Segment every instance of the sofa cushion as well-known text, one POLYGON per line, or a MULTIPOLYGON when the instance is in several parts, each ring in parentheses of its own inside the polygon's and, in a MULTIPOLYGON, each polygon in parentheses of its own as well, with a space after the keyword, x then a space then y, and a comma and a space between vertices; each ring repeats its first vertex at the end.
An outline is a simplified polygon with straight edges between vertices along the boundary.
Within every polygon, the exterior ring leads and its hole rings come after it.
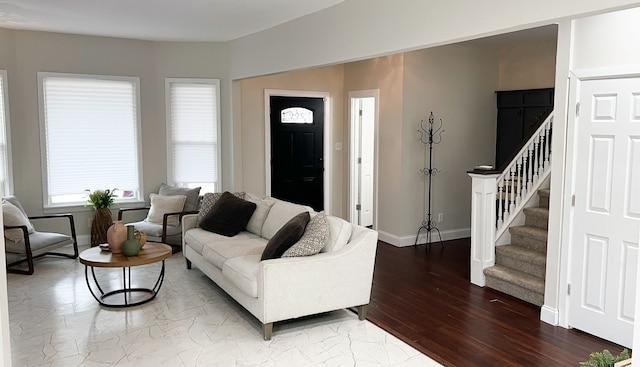
POLYGON ((266 218, 262 228, 262 237, 268 240, 272 238, 276 233, 281 228, 292 218, 297 215, 304 212, 308 212, 307 208, 301 205, 283 201, 276 199, 266 218))
POLYGON ((202 257, 210 263, 221 269, 226 261, 239 256, 252 255, 261 255, 266 245, 266 240, 259 238, 251 238, 239 240, 234 237, 233 239, 229 239, 205 243, 202 252, 202 257))
POLYGON ((311 218, 300 240, 285 251, 282 257, 288 257, 309 256, 314 255, 320 252, 328 242, 330 236, 328 223, 324 211, 311 218))
MULTIPOLYGON (((211 209, 215 204, 220 197, 221 197, 222 193, 205 193, 203 196, 198 215, 197 221, 198 225, 204 217, 211 209)), ((245 192, 235 192, 232 194, 239 198, 245 198, 245 192)))
MULTIPOLYGON (((151 206, 145 221, 157 224, 163 224, 163 217, 165 213, 182 212, 186 198, 185 195, 162 196, 151 192, 150 197, 151 206)), ((167 220, 167 224, 174 227, 179 225, 179 216, 175 215, 176 216, 169 216, 167 220)))
POLYGON ((345 246, 349 240, 351 236, 352 227, 350 223, 340 218, 335 217, 331 216, 327 216, 327 220, 329 224, 330 232, 330 237, 328 242, 325 247, 320 251, 324 253, 336 251, 345 246))
POLYGON ((200 223, 200 227, 206 230, 216 233, 231 237, 235 235, 241 231, 245 230, 248 222, 256 208, 256 204, 237 197, 228 192, 224 192, 211 209, 204 217, 200 223))
POLYGON ((201 187, 191 188, 187 188, 171 186, 164 183, 162 183, 159 190, 159 195, 167 196, 178 195, 182 195, 186 196, 186 198, 183 209, 185 211, 193 211, 198 210, 199 195, 201 187))
POLYGON ((275 202, 271 200, 262 199, 254 195, 247 193, 245 197, 245 200, 253 202, 256 204, 256 209, 247 224, 246 230, 259 236, 263 235, 262 234, 262 228, 268 214, 271 208, 275 202))
POLYGON ((252 297, 258 297, 258 286, 257 277, 260 260, 260 254, 254 254, 252 255, 248 255, 235 257, 228 260, 224 263, 222 270, 223 276, 246 294, 252 297))
MULTIPOLYGON (((196 252, 202 255, 205 244, 209 244, 209 246, 215 246, 215 244, 221 241, 227 241, 231 240, 229 237, 218 234, 199 228, 194 228, 187 231, 184 236, 185 243, 196 252)), ((260 239, 260 237, 248 232, 244 231, 233 237, 233 240, 238 240, 240 244, 247 240, 254 239, 260 239)), ((266 240, 261 239, 262 245, 262 250, 266 245, 266 240)))
POLYGON ((267 260, 281 257, 283 253, 299 240, 303 234, 307 225, 310 220, 310 214, 306 211, 295 216, 284 225, 268 242, 261 257, 261 260, 267 260))

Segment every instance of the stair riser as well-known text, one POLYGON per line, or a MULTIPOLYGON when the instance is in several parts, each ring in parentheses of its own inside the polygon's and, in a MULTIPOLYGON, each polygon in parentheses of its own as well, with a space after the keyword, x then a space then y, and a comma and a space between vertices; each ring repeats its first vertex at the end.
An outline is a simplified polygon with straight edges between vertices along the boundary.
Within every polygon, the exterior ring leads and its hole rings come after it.
POLYGON ((496 253, 496 264, 504 266, 512 269, 517 270, 545 279, 546 270, 546 266, 544 265, 531 264, 520 259, 509 256, 504 254, 496 253))
POLYGON ((546 253, 547 247, 546 239, 539 239, 525 235, 515 233, 511 233, 511 243, 514 244, 520 245, 529 249, 541 252, 546 253))
POLYGON ((539 193, 539 202, 538 206, 541 207, 549 209, 549 196, 546 194, 539 193))
POLYGON ((531 214, 527 214, 526 216, 525 225, 531 226, 544 229, 548 229, 548 216, 544 216, 531 214))
POLYGON ((499 291, 510 295, 517 298, 533 304, 538 306, 542 306, 544 302, 544 295, 521 287, 500 279, 490 276, 486 276, 486 286, 499 291))

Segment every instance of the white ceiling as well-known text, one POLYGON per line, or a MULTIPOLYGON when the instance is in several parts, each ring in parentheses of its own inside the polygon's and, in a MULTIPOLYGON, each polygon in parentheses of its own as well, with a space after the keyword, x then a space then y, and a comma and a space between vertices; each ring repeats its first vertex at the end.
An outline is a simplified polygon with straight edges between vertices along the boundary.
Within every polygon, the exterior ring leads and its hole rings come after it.
POLYGON ((260 31, 335 5, 346 0, 0 0, 0 28, 31 30, 160 41, 228 41, 260 31))

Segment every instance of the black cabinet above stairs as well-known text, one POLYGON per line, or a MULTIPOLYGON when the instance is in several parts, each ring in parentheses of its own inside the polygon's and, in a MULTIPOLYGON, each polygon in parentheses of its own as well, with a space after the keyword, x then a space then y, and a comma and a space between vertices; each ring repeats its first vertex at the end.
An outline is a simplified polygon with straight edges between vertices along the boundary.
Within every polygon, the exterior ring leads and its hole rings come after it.
POLYGON ((495 167, 499 169, 505 164, 509 162, 522 146, 532 135, 553 110, 554 94, 554 88, 547 88, 543 89, 539 89, 504 91, 496 91, 497 107, 497 126, 495 167))

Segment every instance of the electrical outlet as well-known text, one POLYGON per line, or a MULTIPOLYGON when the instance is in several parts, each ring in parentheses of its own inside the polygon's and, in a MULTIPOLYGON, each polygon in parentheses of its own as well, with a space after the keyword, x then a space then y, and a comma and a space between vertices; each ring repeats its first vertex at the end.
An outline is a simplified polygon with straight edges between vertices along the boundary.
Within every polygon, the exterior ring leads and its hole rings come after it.
POLYGON ((444 213, 438 213, 437 217, 437 221, 438 223, 442 223, 444 220, 444 213))

